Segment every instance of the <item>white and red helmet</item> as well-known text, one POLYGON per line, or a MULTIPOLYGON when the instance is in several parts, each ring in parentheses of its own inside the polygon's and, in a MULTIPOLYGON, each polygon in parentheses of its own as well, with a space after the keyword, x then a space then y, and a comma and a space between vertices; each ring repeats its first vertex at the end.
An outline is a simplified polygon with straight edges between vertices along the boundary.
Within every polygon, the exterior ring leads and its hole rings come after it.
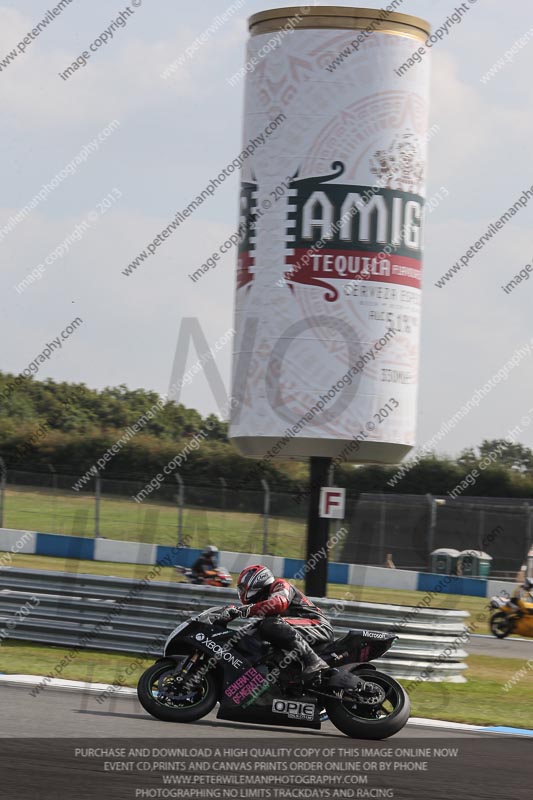
POLYGON ((254 565, 245 568, 239 575, 237 583, 237 589, 241 603, 246 604, 252 601, 269 586, 274 583, 275 578, 272 572, 266 567, 262 565, 254 565))

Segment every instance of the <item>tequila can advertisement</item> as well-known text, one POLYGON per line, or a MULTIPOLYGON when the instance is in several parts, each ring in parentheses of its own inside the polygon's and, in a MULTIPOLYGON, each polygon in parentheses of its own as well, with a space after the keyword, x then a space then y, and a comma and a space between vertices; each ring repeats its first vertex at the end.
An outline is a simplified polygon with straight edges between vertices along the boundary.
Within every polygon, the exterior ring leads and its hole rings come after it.
POLYGON ((274 458, 336 457, 357 462, 396 463, 414 446, 417 396, 429 81, 428 57, 402 76, 394 72, 427 37, 428 25, 417 18, 382 10, 303 6, 269 11, 252 17, 247 55, 243 142, 263 141, 242 164, 232 392, 235 400, 229 434, 244 456, 274 458))

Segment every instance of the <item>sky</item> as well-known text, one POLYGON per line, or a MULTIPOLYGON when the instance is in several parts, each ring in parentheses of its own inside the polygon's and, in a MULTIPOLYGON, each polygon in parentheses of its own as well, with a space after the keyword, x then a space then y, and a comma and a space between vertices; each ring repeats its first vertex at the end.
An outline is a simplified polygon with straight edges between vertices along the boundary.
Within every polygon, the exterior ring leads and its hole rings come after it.
MULTIPOLYGON (((19 374, 77 317, 84 322, 40 364, 37 379, 82 382, 95 389, 122 384, 166 393, 169 387, 180 327, 185 319, 195 319, 209 346, 224 340, 234 323, 235 252, 229 252, 196 284, 187 277, 237 229, 238 176, 234 174, 129 277, 122 271, 241 149, 244 83, 233 86, 228 81, 244 64, 248 16, 264 9, 292 4, 265 0, 237 0, 238 10, 188 57, 187 50, 231 1, 193 3, 141 0, 84 3, 73 0, 34 37, 24 39, 55 5, 36 0, 0 4, 0 102, 3 138, 0 195, 0 247, 2 251, 0 306, 1 370, 19 374), (69 75, 64 72, 85 50, 90 57, 69 75), (22 219, 14 216, 42 192, 42 196, 22 219), (106 30, 109 38, 91 53, 88 47, 106 30)), ((533 199, 463 268, 441 288, 434 284, 533 183, 533 23, 526 2, 477 0, 459 24, 446 24, 458 2, 405 0, 401 11, 428 19, 433 29, 446 28, 432 53, 430 127, 436 126, 429 145, 427 196, 441 196, 426 223, 417 445, 423 445, 523 347, 532 343, 533 272, 507 294, 500 288, 533 261, 533 199), (503 61, 493 76, 486 77, 499 58, 503 61)), ((452 455, 485 439, 504 437, 533 405, 533 347, 459 424, 454 424, 436 449, 452 455)), ((199 373, 181 392, 180 401, 204 414, 221 411, 206 376, 199 373)), ((230 389, 231 343, 217 350, 216 364, 228 394, 230 389)), ((533 424, 524 428, 520 441, 533 448, 533 424)), ((188 367, 198 358, 191 349, 188 367)))

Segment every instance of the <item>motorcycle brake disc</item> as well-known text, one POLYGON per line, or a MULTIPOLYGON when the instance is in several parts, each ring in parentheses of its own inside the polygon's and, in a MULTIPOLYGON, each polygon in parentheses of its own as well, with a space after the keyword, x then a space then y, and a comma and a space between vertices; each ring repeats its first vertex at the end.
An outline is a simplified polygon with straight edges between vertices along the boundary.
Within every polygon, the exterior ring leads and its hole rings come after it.
POLYGON ((377 706, 382 704, 386 698, 386 693, 380 685, 374 683, 366 684, 371 686, 373 691, 369 694, 365 692, 366 686, 362 692, 358 692, 355 699, 358 705, 377 706))
POLYGON ((165 675, 159 679, 157 688, 159 697, 166 697, 172 700, 181 692, 183 695, 183 687, 176 683, 175 677, 170 675, 165 675))

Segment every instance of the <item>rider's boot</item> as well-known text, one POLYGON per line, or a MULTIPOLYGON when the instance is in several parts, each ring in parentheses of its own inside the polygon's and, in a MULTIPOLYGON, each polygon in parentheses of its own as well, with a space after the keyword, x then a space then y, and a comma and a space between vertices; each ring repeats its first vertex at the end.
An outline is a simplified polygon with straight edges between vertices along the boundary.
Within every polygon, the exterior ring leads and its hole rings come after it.
POLYGON ((296 631, 296 639, 294 645, 294 649, 303 664, 302 677, 304 681, 315 678, 321 671, 329 668, 327 664, 316 654, 304 638, 296 631))

